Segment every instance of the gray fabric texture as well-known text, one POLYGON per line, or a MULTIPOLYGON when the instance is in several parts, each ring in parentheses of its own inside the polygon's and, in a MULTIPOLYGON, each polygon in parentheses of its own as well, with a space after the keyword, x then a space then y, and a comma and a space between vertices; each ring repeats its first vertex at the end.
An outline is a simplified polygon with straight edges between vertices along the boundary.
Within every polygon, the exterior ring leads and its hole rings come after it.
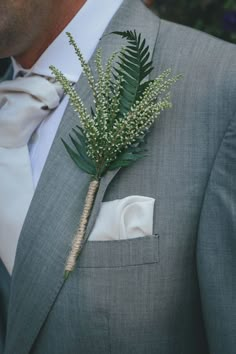
MULTIPOLYGON (((148 138, 148 157, 130 167, 106 175, 101 184, 88 228, 87 237, 98 214, 101 201, 108 201, 132 195, 142 195, 156 198, 153 234, 138 240, 86 242, 75 271, 65 284, 63 277, 64 265, 81 213, 89 178, 75 166, 66 153, 60 138, 68 139, 68 132, 79 122, 72 108, 68 107, 58 131, 36 191, 20 237, 12 279, 8 316, 7 336, 4 354, 227 354, 234 354, 236 345, 236 220, 236 145, 235 141, 236 83, 236 51, 235 46, 188 28, 161 20, 137 0, 125 0, 107 28, 106 33, 116 30, 135 29, 143 34, 149 43, 154 65, 153 77, 170 67, 175 74, 183 73, 183 79, 174 87, 172 95, 173 108, 165 112, 155 124, 148 138)), ((104 36, 99 44, 103 51, 104 60, 124 43, 119 37, 104 36)), ((81 77, 77 86, 81 97, 89 107, 91 100, 85 78, 81 77)))

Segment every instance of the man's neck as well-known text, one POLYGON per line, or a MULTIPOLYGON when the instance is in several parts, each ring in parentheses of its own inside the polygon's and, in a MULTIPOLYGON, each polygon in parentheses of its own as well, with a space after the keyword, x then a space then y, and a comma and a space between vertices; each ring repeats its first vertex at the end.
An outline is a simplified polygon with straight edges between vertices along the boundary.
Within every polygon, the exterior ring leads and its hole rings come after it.
POLYGON ((38 59, 48 47, 54 40, 63 30, 81 8, 85 4, 86 0, 77 1, 69 6, 63 6, 58 5, 59 7, 55 19, 45 31, 43 31, 39 37, 28 50, 19 55, 15 56, 16 61, 24 68, 27 69, 31 68, 38 59))

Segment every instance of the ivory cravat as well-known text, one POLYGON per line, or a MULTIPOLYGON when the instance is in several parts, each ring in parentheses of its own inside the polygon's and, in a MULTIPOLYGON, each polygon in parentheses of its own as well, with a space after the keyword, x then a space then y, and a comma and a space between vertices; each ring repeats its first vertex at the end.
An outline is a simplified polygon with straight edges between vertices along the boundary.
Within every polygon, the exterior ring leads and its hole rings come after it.
POLYGON ((63 95, 63 91, 60 85, 41 76, 31 75, 30 77, 18 78, 14 80, 0 83, 0 256, 9 272, 12 273, 18 239, 34 192, 29 154, 27 145, 32 135, 43 119, 47 118, 52 110, 58 106, 63 95))

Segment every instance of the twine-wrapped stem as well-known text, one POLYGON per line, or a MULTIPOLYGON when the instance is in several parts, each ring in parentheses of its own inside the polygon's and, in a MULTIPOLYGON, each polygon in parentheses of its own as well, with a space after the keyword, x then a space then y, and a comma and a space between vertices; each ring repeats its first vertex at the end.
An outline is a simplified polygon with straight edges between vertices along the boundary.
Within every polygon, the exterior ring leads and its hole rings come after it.
POLYGON ((85 234, 87 225, 92 209, 95 198, 99 185, 100 182, 97 180, 92 180, 89 185, 88 191, 86 197, 84 206, 80 221, 79 226, 73 241, 72 244, 71 250, 66 263, 64 276, 65 276, 66 280, 70 274, 74 269, 76 264, 76 261, 78 257, 82 247, 83 241, 85 234))

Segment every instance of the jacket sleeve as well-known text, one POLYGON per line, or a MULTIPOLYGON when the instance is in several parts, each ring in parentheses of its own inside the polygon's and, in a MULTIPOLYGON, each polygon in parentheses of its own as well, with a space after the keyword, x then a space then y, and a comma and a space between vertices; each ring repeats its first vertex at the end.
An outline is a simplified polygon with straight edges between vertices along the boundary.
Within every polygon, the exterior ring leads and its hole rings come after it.
POLYGON ((236 117, 230 121, 219 149, 211 172, 206 190, 200 219, 197 249, 197 262, 199 282, 204 320, 208 341, 210 354, 234 354, 236 351, 236 121, 236 117))

